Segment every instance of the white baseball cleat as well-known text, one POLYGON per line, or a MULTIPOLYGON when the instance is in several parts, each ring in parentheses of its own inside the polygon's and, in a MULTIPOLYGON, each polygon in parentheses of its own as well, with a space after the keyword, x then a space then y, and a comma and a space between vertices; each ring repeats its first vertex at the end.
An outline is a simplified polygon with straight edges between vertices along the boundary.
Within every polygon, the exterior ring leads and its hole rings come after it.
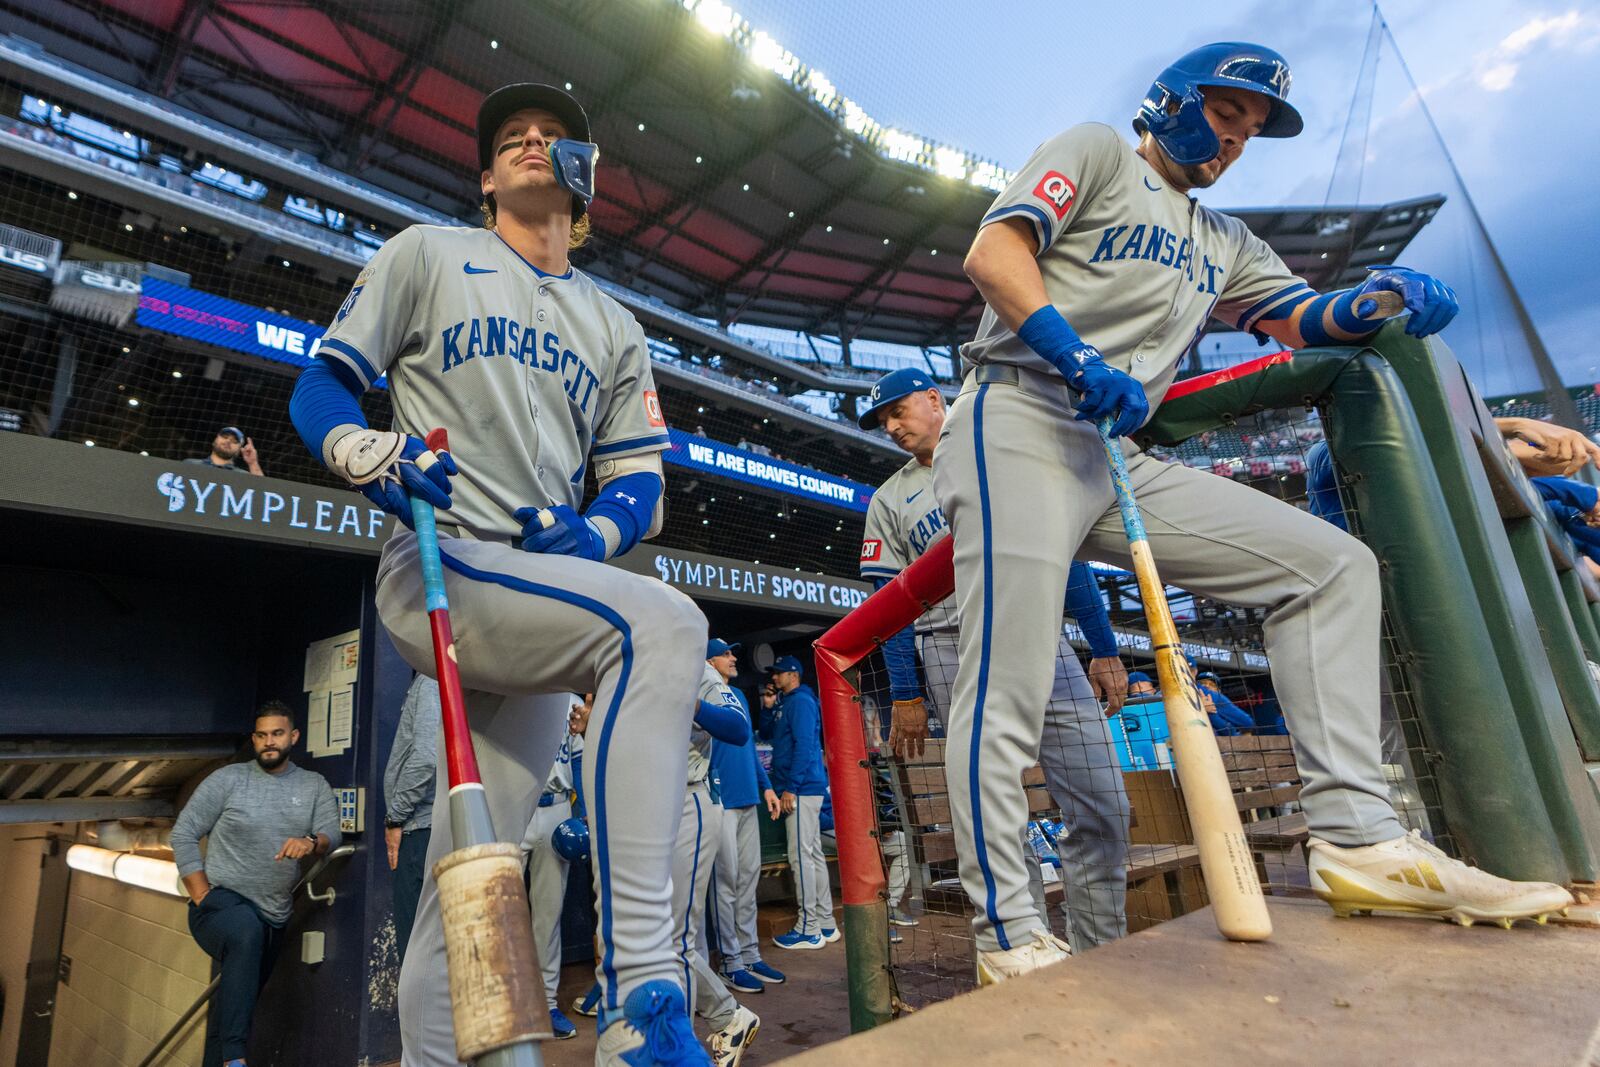
POLYGON ((1071 950, 1067 944, 1044 930, 1034 929, 1028 942, 1016 948, 977 953, 977 979, 979 986, 992 985, 1070 958, 1071 950))
POLYGON ((754 1041, 759 1030, 760 1022, 758 1015, 741 1005, 733 1018, 727 1025, 711 1034, 710 1039, 712 1059, 716 1067, 737 1067, 744 1053, 754 1041))
POLYGON ((1468 927, 1475 922, 1496 922, 1508 929, 1517 918, 1531 918, 1542 925, 1551 914, 1564 914, 1574 902, 1567 890, 1552 883, 1511 881, 1467 865, 1446 855, 1414 831, 1406 836, 1364 847, 1344 848, 1313 838, 1308 845, 1310 878, 1313 891, 1341 917, 1371 911, 1404 912, 1444 917, 1468 927))

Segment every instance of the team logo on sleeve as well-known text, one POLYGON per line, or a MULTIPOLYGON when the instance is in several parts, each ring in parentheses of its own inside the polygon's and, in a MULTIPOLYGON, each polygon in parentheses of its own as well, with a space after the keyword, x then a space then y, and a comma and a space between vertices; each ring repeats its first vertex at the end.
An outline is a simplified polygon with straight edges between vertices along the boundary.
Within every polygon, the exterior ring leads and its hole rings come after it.
POLYGON ((877 562, 881 556, 882 544, 881 540, 875 539, 864 540, 862 545, 860 557, 860 562, 877 562))
POLYGON ((353 286, 346 299, 336 313, 335 322, 342 322, 352 310, 358 298, 366 286, 359 279, 357 284, 353 286))
POLYGON ((645 411, 649 425, 663 429, 666 425, 657 393, 652 390, 648 390, 643 393, 645 411))
POLYGON ((1076 186, 1058 171, 1049 171, 1040 180, 1033 191, 1034 195, 1049 204, 1058 221, 1064 218, 1076 195, 1076 186))

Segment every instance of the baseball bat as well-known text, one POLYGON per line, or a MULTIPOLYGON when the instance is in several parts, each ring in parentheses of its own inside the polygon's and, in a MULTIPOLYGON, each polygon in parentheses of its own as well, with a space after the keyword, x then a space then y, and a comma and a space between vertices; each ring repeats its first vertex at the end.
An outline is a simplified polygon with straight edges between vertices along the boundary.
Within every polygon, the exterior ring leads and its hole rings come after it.
MULTIPOLYGON (((444 931, 457 1058, 478 1067, 543 1067, 538 1041, 552 1037, 523 880, 520 848, 496 838, 467 721, 432 506, 414 495, 411 502, 440 693, 454 850, 434 865, 444 931)), ((448 452, 446 430, 431 430, 426 440, 430 453, 448 452)), ((423 469, 438 461, 426 452, 418 460, 423 469)))
POLYGON ((1404 299, 1399 293, 1388 290, 1377 290, 1363 295, 1357 303, 1357 316, 1368 321, 1387 319, 1405 311, 1404 299), (1361 305, 1369 301, 1374 303, 1373 309, 1364 313, 1360 311, 1361 305))
POLYGON ((1260 941, 1269 938, 1272 928, 1253 859, 1232 794, 1215 737, 1182 649, 1132 488, 1120 442, 1110 434, 1111 418, 1098 423, 1150 631, 1173 753, 1216 922, 1222 936, 1235 941, 1260 941))

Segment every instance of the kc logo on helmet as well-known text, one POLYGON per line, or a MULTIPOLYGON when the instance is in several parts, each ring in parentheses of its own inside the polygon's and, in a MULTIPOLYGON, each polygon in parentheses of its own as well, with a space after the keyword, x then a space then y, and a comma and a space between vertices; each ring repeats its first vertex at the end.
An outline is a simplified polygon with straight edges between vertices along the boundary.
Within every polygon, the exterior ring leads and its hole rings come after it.
POLYGON ((1064 218, 1076 195, 1075 185, 1061 173, 1049 170, 1040 180, 1033 191, 1034 195, 1048 203, 1055 214, 1058 221, 1064 218))
POLYGON ((881 540, 871 539, 863 542, 861 550, 860 560, 865 563, 880 560, 882 544, 881 540))

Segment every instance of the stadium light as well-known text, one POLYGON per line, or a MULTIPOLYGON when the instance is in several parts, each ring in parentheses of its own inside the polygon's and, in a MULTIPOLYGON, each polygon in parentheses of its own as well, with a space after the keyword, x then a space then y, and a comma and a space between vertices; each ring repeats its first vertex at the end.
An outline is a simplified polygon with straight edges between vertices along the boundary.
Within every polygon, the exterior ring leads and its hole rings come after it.
POLYGON ((742 21, 739 15, 721 0, 689 0, 693 5, 691 9, 697 21, 710 32, 726 38, 731 37, 742 21))
POLYGON ((754 64, 779 76, 842 122, 845 128, 887 157, 926 169, 953 180, 962 180, 981 188, 997 191, 1004 187, 1014 175, 1000 166, 953 147, 939 145, 917 135, 885 127, 870 116, 859 104, 845 97, 823 72, 808 67, 767 32, 755 29, 723 0, 678 0, 682 7, 710 32, 729 40, 754 64))
POLYGON ((775 40, 763 31, 757 31, 751 38, 749 55, 753 62, 787 80, 792 80, 799 67, 799 60, 784 48, 775 40))
POLYGON ((499 44, 497 40, 491 39, 490 44, 491 49, 498 49, 499 44))
POLYGON ((67 197, 70 200, 76 200, 79 198, 77 192, 68 190, 67 197))
POLYGON ((880 131, 881 127, 855 102, 846 98, 842 100, 844 115, 844 123, 847 129, 869 141, 873 139, 873 135, 880 131))
POLYGON ((806 86, 812 97, 822 106, 831 110, 838 97, 838 92, 832 81, 819 71, 813 70, 807 75, 806 86))
POLYGON ((933 157, 935 171, 942 176, 950 179, 961 180, 966 177, 967 165, 965 154, 951 147, 941 145, 934 148, 933 157))

